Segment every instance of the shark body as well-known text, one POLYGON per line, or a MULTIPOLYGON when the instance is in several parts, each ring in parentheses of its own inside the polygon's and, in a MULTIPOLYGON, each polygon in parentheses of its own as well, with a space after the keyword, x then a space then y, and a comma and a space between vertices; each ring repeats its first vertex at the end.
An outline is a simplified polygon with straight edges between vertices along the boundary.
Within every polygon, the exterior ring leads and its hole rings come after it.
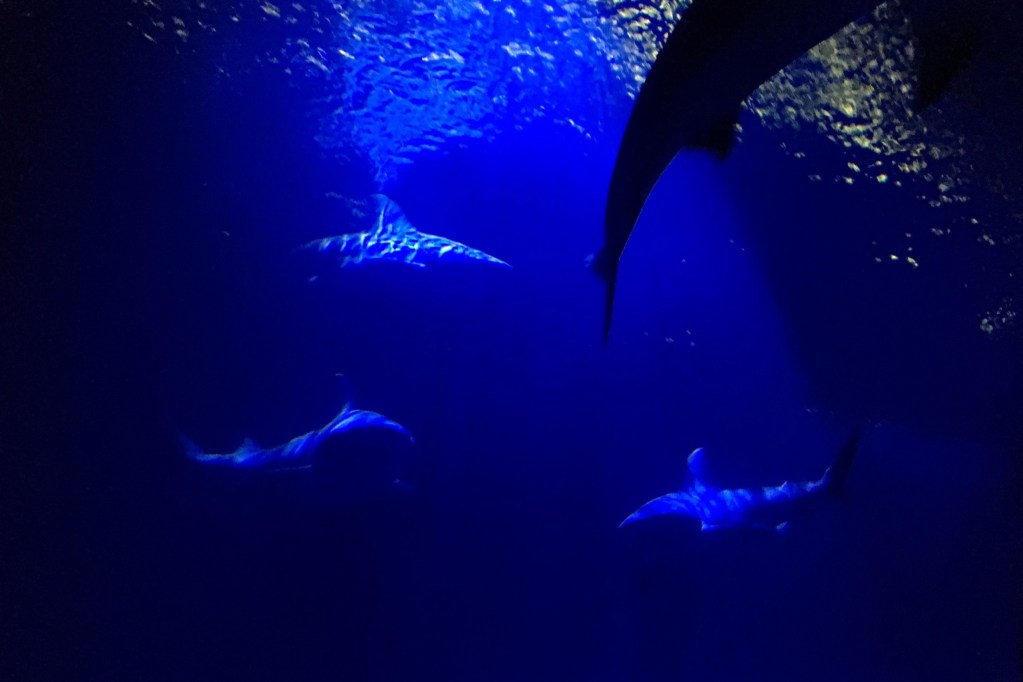
POLYGON ((285 470, 317 468, 324 464, 320 455, 334 446, 340 435, 349 432, 376 429, 394 432, 408 438, 410 442, 415 442, 412 434, 400 424, 374 411, 352 409, 347 403, 339 414, 321 428, 296 437, 277 447, 263 448, 255 444, 251 439, 247 439, 233 452, 220 454, 204 452, 193 443, 185 439, 186 455, 194 461, 207 465, 239 468, 285 470))
POLYGON ((657 497, 643 505, 624 520, 619 527, 651 517, 663 515, 678 515, 699 520, 702 532, 730 528, 749 528, 784 531, 790 519, 821 500, 839 493, 843 487, 855 454, 859 438, 858 434, 854 434, 831 465, 818 480, 803 482, 786 482, 778 486, 728 489, 709 486, 703 480, 703 448, 695 449, 687 459, 688 479, 681 490, 657 497))
POLYGON ((486 253, 445 237, 417 231, 396 203, 384 195, 374 195, 377 213, 373 226, 367 231, 340 235, 317 240, 306 244, 304 248, 315 249, 321 253, 334 255, 338 258, 340 267, 354 266, 369 261, 392 261, 420 268, 426 268, 440 262, 477 261, 510 269, 509 264, 486 253))
MULTIPOLYGON (((673 158, 683 149, 705 150, 723 159, 731 147, 740 107, 756 88, 813 47, 882 3, 877 0, 693 0, 658 54, 638 94, 619 148, 607 196, 604 243, 591 265, 607 286, 605 309, 605 341, 609 334, 619 260, 650 192, 673 158)), ((917 109, 932 103, 970 55, 979 34, 970 4, 960 0, 901 0, 913 20, 914 32, 919 41, 917 109), (958 33, 968 34, 963 40, 949 40, 958 33)))

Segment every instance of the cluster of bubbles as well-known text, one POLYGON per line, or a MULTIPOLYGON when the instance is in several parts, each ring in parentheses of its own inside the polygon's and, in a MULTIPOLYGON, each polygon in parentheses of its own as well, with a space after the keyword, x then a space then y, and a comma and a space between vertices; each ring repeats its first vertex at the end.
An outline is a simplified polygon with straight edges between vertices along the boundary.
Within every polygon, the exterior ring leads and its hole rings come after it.
MULTIPOLYGON (((910 18, 899 0, 892 0, 825 40, 760 87, 746 105, 765 128, 791 133, 785 151, 799 158, 809 157, 811 144, 800 148, 799 133, 808 130, 815 139, 828 139, 845 155, 845 172, 834 174, 833 180, 840 183, 873 182, 902 187, 937 211, 926 218, 924 234, 940 238, 956 233, 986 247, 1001 247, 1008 263, 1001 276, 1003 290, 1014 290, 1014 264, 1023 253, 1018 237, 1023 231, 1023 208, 1019 194, 1004 189, 1020 176, 1010 155, 1003 155, 981 169, 976 164, 978 150, 990 155, 998 147, 981 138, 982 131, 965 123, 972 115, 967 97, 946 97, 920 111, 916 105, 918 82, 916 66, 920 51, 910 18)), ((1013 296, 992 292, 998 301, 989 312, 980 316, 979 328, 987 334, 1013 326, 1013 296)), ((920 267, 908 240, 892 248, 898 251, 874 259, 880 262, 920 267)), ((810 173, 810 180, 824 181, 819 173, 810 173)))
POLYGON ((393 178, 397 168, 422 154, 437 152, 478 139, 491 139, 502 130, 517 129, 539 119, 548 119, 588 139, 599 132, 612 106, 623 103, 622 68, 614 57, 612 32, 599 3, 546 3, 535 0, 497 0, 477 1, 454 0, 434 5, 411 1, 401 8, 363 7, 345 30, 336 32, 332 49, 325 54, 300 45, 299 58, 330 75, 336 86, 324 102, 329 106, 322 120, 320 142, 325 148, 343 148, 352 144, 368 153, 380 185, 393 178))
POLYGON ((914 60, 917 49, 909 18, 897 3, 887 3, 825 40, 758 89, 748 107, 767 128, 799 130, 806 127, 843 148, 858 152, 867 163, 848 165, 851 173, 836 179, 850 184, 861 177, 898 185, 927 175, 932 192, 926 197, 932 206, 964 202, 969 198, 958 191, 964 183, 963 163, 966 141, 943 124, 941 107, 932 107, 922 112, 915 111, 916 81, 914 60))
MULTIPOLYGON (((275 65, 303 81, 321 114, 320 144, 341 154, 354 148, 370 158, 380 185, 421 154, 439 151, 547 117, 589 139, 600 133, 610 111, 635 96, 661 46, 688 5, 688 0, 448 0, 436 4, 413 0, 355 0, 277 5, 267 0, 240 0, 215 7, 204 0, 177 0, 177 10, 156 5, 156 0, 131 0, 152 12, 143 34, 153 41, 159 31, 186 42, 196 28, 211 33, 224 25, 274 21, 286 29, 279 43, 253 59, 275 65)), ((942 112, 935 107, 918 116, 912 109, 915 88, 914 41, 909 20, 897 2, 891 2, 823 42, 758 89, 746 105, 764 127, 779 130, 811 130, 842 147, 869 154, 849 166, 851 173, 835 180, 849 183, 867 175, 881 183, 925 179, 930 187, 925 198, 933 205, 966 202, 965 140, 942 125, 942 112)))
POLYGON ((381 189, 419 155, 444 151, 546 118, 587 140, 595 138, 614 109, 624 111, 630 97, 635 95, 649 66, 650 56, 627 37, 631 28, 614 2, 602 0, 448 0, 431 4, 417 0, 388 0, 275 4, 267 0, 241 0, 216 7, 202 0, 178 0, 176 9, 157 5, 154 0, 132 0, 148 12, 136 22, 146 39, 188 42, 195 30, 216 34, 235 24, 279 23, 280 44, 254 56, 256 62, 279 67, 302 84, 320 115, 319 144, 344 158, 356 153, 369 160, 381 189))

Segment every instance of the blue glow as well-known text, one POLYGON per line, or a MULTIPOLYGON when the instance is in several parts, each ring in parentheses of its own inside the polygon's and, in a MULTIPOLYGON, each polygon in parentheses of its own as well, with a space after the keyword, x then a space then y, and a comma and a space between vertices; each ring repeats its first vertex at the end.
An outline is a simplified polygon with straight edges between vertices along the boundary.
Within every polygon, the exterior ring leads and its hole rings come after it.
MULTIPOLYGON (((963 148, 962 165, 910 137, 882 160, 874 114, 905 109, 860 106, 913 84, 890 49, 913 29, 902 24, 874 49, 870 21, 741 110, 737 141, 724 159, 686 149, 660 175, 623 253, 611 339, 603 344, 603 286, 586 263, 603 243, 606 199, 623 129, 652 56, 688 2, 525 0, 126 0, 124 12, 94 4, 0 2, 3 63, 4 232, 0 448, 4 457, 4 614, 10 619, 0 678, 13 680, 587 682, 786 679, 795 682, 1014 680, 1019 647, 1020 483, 1023 346, 1011 331, 1020 301, 1018 211, 996 202, 957 199, 1001 160, 991 146, 1023 138, 1023 87, 994 88, 973 72, 914 128, 949 131, 963 148), (852 467, 833 451, 854 424, 870 424, 852 467), (337 413, 335 374, 344 370, 360 388, 360 400, 337 413), (792 113, 820 83, 829 107, 792 113), (915 196, 923 184, 949 200, 933 210, 915 196), (212 450, 174 440, 169 421, 212 450), (989 124, 987 101, 1010 113, 989 124), (912 157, 927 167, 892 172, 912 157)), ((730 37, 707 33, 708 45, 775 47, 776 8, 840 7, 823 0, 692 0, 764 13, 730 37)), ((977 60, 1017 84, 1020 28, 977 60)), ((1018 195, 1020 162, 997 188, 1018 195)), ((687 82, 694 103, 717 73, 687 82)))
POLYGON ((331 114, 322 119, 319 142, 342 155, 350 153, 352 145, 370 160, 380 189, 399 178, 402 168, 425 156, 492 139, 510 129, 520 129, 540 119, 560 124, 566 134, 589 139, 602 133, 608 111, 623 105, 635 71, 643 69, 641 58, 616 48, 620 40, 609 13, 597 3, 548 4, 526 0, 478 2, 451 0, 429 6, 415 6, 397 15, 384 12, 374 3, 348 8, 343 22, 332 23, 327 35, 314 42, 294 40, 287 51, 293 64, 315 80, 327 79, 332 85, 326 99, 331 114))

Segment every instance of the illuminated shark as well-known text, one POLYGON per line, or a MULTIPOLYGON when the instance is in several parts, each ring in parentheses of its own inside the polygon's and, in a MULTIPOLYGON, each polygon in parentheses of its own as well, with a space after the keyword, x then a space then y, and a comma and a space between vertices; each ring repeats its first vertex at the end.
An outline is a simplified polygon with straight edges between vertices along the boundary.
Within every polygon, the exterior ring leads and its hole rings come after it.
POLYGON ((338 256, 340 267, 352 266, 368 261, 381 260, 398 262, 421 268, 425 268, 439 262, 468 261, 478 261, 509 268, 508 263, 456 241, 416 230, 395 202, 383 195, 375 195, 377 215, 372 228, 363 232, 345 234, 313 241, 303 247, 338 256))
POLYGON ((709 486, 704 483, 703 447, 694 450, 687 459, 688 477, 681 491, 666 494, 647 502, 623 521, 619 527, 654 516, 665 515, 679 515, 694 518, 701 523, 701 532, 729 528, 751 528, 784 531, 790 519, 823 499, 840 494, 857 449, 859 434, 855 433, 849 440, 833 463, 818 480, 803 482, 786 482, 781 485, 747 489, 726 489, 709 486))
POLYGON ((347 403, 339 414, 321 428, 296 437, 284 444, 273 448, 263 448, 246 438, 235 451, 222 454, 206 453, 186 438, 182 437, 188 457, 194 461, 209 465, 239 468, 281 470, 296 470, 317 468, 323 466, 322 453, 334 445, 340 435, 349 432, 373 429, 395 432, 414 442, 412 434, 400 424, 376 412, 352 409, 347 403))
MULTIPOLYGON (((882 3, 877 0, 693 0, 658 54, 638 94, 621 142, 608 191, 603 247, 590 264, 607 285, 604 339, 609 335, 619 260, 650 192, 673 158, 683 149, 709 150, 721 158, 728 154, 741 105, 761 84, 819 43, 882 3)), ((939 94, 970 57, 979 39, 979 8, 964 0, 902 0, 918 42, 917 109, 923 108, 938 98, 939 94)))

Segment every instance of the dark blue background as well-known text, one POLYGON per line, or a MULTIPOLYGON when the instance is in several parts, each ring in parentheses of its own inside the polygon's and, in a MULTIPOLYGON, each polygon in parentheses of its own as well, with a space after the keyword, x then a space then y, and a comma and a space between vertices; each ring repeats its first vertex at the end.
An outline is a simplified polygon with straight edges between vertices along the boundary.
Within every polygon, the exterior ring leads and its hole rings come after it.
MULTIPOLYGON (((263 71, 226 82, 212 77, 215 46, 179 56, 151 48, 114 13, 50 11, 4 21, 2 128, 2 283, 3 625, 0 654, 5 679, 483 680, 1012 679, 1018 674, 1019 572, 1020 342, 1009 332, 991 341, 977 331, 978 302, 961 284, 983 289, 994 257, 971 240, 916 242, 919 270, 874 264, 871 244, 902 230, 925 233, 934 214, 909 194, 890 187, 807 182, 804 163, 779 153, 776 139, 752 126, 726 165, 691 157, 674 163, 654 193, 624 260, 612 343, 600 346, 602 290, 582 261, 597 245, 614 144, 589 145, 544 124, 415 165, 387 190, 420 229, 463 240, 514 264, 513 272, 461 266, 418 273, 384 265, 308 280, 313 264, 293 254, 294 246, 354 225, 330 191, 372 191, 364 168, 340 168, 316 146, 302 91, 263 71), (408 470, 413 494, 359 505, 312 505, 273 481, 214 475, 186 463, 173 433, 178 428, 212 450, 231 450, 244 435, 272 445, 327 422, 344 399, 334 373, 349 375, 358 403, 408 425, 419 441, 408 470), (704 444, 721 483, 751 485, 818 476, 854 425, 870 420, 845 503, 794 525, 788 535, 704 534, 671 519, 618 531, 614 527, 640 503, 679 486, 688 450, 704 444)), ((845 165, 833 150, 820 148, 820 165, 845 165)))

